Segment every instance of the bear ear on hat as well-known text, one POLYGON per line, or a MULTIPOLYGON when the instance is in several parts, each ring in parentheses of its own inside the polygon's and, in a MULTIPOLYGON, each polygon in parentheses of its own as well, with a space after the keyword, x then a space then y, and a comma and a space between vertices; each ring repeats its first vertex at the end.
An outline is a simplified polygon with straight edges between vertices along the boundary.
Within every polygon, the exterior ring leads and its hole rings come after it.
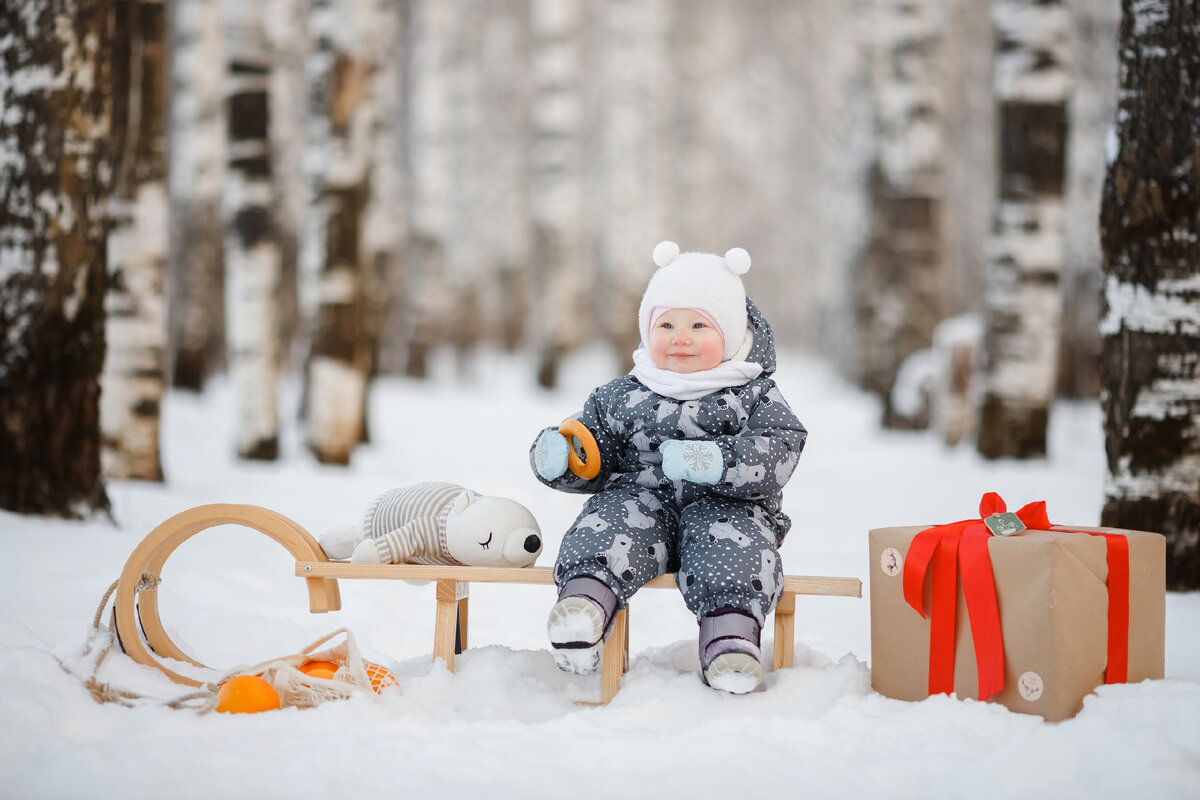
POLYGON ((749 269, 751 265, 751 260, 747 250, 737 247, 729 250, 725 253, 724 260, 731 271, 738 275, 745 274, 749 269))
POLYGON ((680 253, 680 248, 675 242, 669 241, 662 241, 653 249, 653 260, 656 265, 660 267, 665 267, 675 259, 680 253))

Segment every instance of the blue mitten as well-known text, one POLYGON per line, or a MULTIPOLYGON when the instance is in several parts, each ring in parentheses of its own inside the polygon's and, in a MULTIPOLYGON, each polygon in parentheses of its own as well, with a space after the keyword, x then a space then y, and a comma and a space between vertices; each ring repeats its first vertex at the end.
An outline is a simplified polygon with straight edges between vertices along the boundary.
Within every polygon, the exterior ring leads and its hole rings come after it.
POLYGON ((662 469, 667 478, 673 481, 685 480, 690 482, 710 485, 718 482, 724 471, 723 457, 720 448, 714 441, 669 440, 660 444, 659 451, 662 455, 662 469))
POLYGON ((534 452, 534 462, 537 473, 545 480, 554 480, 566 472, 568 464, 569 445, 567 439, 555 429, 547 429, 542 432, 535 445, 534 452))

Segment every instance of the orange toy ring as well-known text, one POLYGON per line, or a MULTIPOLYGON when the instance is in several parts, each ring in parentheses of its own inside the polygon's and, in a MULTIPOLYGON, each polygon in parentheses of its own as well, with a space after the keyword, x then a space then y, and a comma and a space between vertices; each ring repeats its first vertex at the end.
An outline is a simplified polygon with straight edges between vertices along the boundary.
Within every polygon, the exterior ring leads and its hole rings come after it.
POLYGON ((568 465, 571 471, 579 477, 585 480, 591 480, 599 474, 601 467, 599 448, 593 435, 578 419, 568 418, 563 421, 558 428, 558 432, 568 438, 568 442, 572 438, 577 439, 582 447, 585 458, 581 460, 574 446, 569 446, 568 465))

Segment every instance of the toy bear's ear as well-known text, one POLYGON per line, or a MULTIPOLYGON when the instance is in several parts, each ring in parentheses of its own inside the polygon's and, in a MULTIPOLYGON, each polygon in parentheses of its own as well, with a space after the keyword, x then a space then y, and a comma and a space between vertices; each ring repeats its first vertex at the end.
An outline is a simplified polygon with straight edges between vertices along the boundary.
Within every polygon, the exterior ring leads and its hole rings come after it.
POLYGON ((453 500, 452 512, 456 514, 461 514, 478 498, 477 494, 469 490, 464 490, 453 500))

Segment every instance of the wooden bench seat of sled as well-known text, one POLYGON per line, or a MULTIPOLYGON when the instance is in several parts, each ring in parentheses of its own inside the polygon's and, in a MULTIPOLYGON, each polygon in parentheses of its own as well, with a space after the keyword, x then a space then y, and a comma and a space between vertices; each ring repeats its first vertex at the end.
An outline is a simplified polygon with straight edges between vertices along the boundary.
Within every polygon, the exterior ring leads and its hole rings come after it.
MULTIPOLYGON (((443 659, 450 671, 454 670, 454 656, 468 647, 468 607, 470 583, 554 584, 553 571, 545 567, 509 568, 415 565, 361 565, 324 560, 317 562, 297 562, 296 575, 307 578, 380 579, 430 581, 436 583, 436 603, 433 659, 443 659)), ((794 658, 794 617, 796 595, 862 597, 861 580, 851 577, 785 576, 781 597, 774 611, 774 669, 791 668, 794 658)), ((628 669, 629 631, 628 607, 617 612, 613 631, 603 648, 600 672, 601 704, 609 702, 619 690, 621 677, 628 669)), ((676 588, 675 575, 664 574, 647 583, 644 588, 676 588)))
MULTIPOLYGON (((172 516, 158 526, 140 542, 128 559, 119 578, 114 608, 116 630, 123 648, 136 662, 157 668, 177 683, 199 687, 202 682, 178 673, 163 664, 160 658, 175 659, 201 667, 205 666, 181 650, 171 639, 163 627, 159 612, 157 582, 168 559, 183 542, 206 529, 222 525, 237 525, 258 531, 280 544, 298 561, 319 563, 327 560, 318 543, 304 528, 281 514, 258 506, 235 504, 210 504, 196 507, 172 516)), ((342 607, 337 580, 314 577, 307 580, 310 612, 317 613, 335 611, 342 607)))

